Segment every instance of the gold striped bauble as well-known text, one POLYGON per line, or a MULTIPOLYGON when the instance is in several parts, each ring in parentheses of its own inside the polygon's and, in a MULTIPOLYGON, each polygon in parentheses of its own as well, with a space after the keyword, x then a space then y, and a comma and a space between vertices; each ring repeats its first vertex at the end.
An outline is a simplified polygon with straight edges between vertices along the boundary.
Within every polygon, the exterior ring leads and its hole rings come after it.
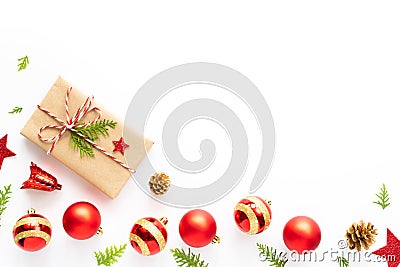
POLYGON ((132 228, 130 235, 130 242, 132 246, 135 250, 143 255, 148 256, 156 254, 163 250, 165 248, 167 241, 167 231, 165 225, 167 224, 168 220, 164 217, 158 220, 152 217, 148 217, 140 219, 136 222, 132 228))
POLYGON ((34 209, 29 209, 27 215, 25 215, 18 220, 14 226, 13 231, 13 235, 15 243, 21 248, 26 251, 32 252, 37 251, 45 247, 49 242, 51 238, 52 231, 52 227, 49 221, 43 216, 39 214, 36 214, 34 209))
POLYGON ((269 204, 263 199, 259 197, 255 196, 249 196, 239 201, 234 210, 234 218, 237 225, 241 231, 251 235, 258 234, 266 230, 270 224, 271 220, 271 210, 269 204))

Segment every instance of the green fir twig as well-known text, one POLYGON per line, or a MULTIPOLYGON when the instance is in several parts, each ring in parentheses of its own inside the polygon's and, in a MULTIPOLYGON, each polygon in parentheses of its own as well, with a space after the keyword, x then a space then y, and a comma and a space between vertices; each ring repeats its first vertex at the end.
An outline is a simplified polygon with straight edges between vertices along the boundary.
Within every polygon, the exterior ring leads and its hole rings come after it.
POLYGON ((14 114, 21 113, 23 108, 21 107, 16 106, 16 107, 13 108, 12 111, 8 112, 10 114, 14 114))
POLYGON ((178 265, 180 267, 208 267, 209 264, 205 262, 206 261, 200 259, 200 254, 195 254, 191 252, 189 247, 187 254, 183 249, 181 249, 176 248, 170 250, 173 256, 175 261, 178 265))
MULTIPOLYGON (((85 126, 82 125, 75 128, 76 131, 88 139, 92 141, 99 140, 101 135, 102 136, 106 137, 110 134, 108 132, 110 128, 114 129, 118 123, 116 121, 103 119, 92 124, 85 126)), ((80 157, 84 157, 86 156, 90 157, 94 157, 94 150, 93 146, 75 132, 71 132, 71 136, 70 143, 75 151, 80 151, 80 157)))
POLYGON ((102 265, 109 266, 119 261, 117 259, 122 257, 125 251, 127 244, 123 244, 118 247, 116 245, 107 247, 105 251, 105 252, 100 251, 96 252, 94 252, 97 262, 98 266, 102 265))
POLYGON ((383 210, 390 205, 390 201, 389 203, 390 198, 385 184, 384 183, 380 190, 379 194, 376 194, 377 198, 378 196, 378 201, 374 201, 373 203, 381 206, 383 210))
POLYGON ((11 189, 11 184, 7 186, 4 186, 4 190, 1 190, 0 188, 0 220, 2 215, 3 214, 7 207, 7 203, 8 203, 11 197, 12 192, 11 189))
POLYGON ((260 255, 264 257, 266 261, 267 261, 271 264, 268 266, 283 267, 284 267, 288 261, 284 252, 277 253, 277 250, 264 244, 257 243, 257 245, 260 255))
POLYGON ((85 127, 79 126, 75 128, 77 131, 89 139, 93 141, 95 140, 99 140, 100 135, 106 137, 109 135, 108 131, 109 131, 108 127, 109 128, 115 129, 117 122, 110 120, 102 119, 104 120, 98 121, 85 127))
POLYGON ((71 136, 70 143, 71 143, 74 150, 80 152, 80 156, 81 158, 86 156, 90 157, 94 157, 93 146, 87 142, 81 137, 76 134, 75 132, 71 132, 71 136))
POLYGON ((339 262, 339 267, 349 267, 349 263, 347 259, 343 257, 342 258, 341 256, 337 258, 338 264, 339 262))
POLYGON ((26 69, 27 65, 30 63, 29 60, 28 56, 27 55, 23 57, 18 59, 18 71, 20 71, 24 69, 26 69))

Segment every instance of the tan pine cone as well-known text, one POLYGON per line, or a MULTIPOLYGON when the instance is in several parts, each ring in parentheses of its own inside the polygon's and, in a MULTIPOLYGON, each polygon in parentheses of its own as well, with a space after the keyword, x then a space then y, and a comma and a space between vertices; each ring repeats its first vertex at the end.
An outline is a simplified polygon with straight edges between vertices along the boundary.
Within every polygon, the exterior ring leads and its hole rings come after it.
POLYGON ((364 221, 361 220, 358 224, 356 222, 352 224, 348 230, 347 231, 345 236, 347 239, 347 241, 349 249, 355 249, 360 252, 362 248, 363 248, 367 250, 369 249, 371 245, 375 243, 375 238, 378 233, 376 228, 375 230, 374 225, 372 225, 369 221, 367 225, 364 221))
POLYGON ((149 184, 150 189, 153 193, 157 195, 161 195, 165 193, 169 190, 170 186, 170 181, 169 176, 162 172, 163 173, 156 173, 152 176, 150 177, 149 184))

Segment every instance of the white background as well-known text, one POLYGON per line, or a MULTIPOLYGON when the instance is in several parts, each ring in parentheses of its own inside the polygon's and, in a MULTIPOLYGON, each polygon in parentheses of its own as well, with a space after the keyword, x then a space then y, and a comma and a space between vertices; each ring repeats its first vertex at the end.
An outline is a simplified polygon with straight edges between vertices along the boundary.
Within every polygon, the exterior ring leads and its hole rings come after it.
MULTIPOLYGON (((232 211, 237 201, 247 195, 249 185, 257 165, 257 143, 250 144, 255 152, 243 181, 233 192, 219 202, 204 208, 215 216, 222 241, 220 245, 193 250, 213 266, 268 266, 259 261, 255 242, 264 242, 283 251, 282 229, 289 219, 298 215, 308 215, 318 222, 322 231, 322 239, 318 252, 334 250, 350 224, 361 219, 374 223, 380 232, 372 251, 386 244, 387 226, 400 238, 400 186, 400 119, 399 91, 400 55, 400 3, 396 1, 204 1, 171 1, 164 1, 47 1, 1 1, 0 9, 0 136, 9 133, 8 146, 18 156, 5 159, 0 174, 0 185, 14 184, 12 199, 1 220, 0 235, 1 266, 97 266, 92 251, 103 250, 107 245, 127 243, 130 228, 138 218, 146 216, 170 217, 168 249, 153 257, 142 257, 128 245, 125 255, 116 266, 176 266, 168 250, 175 247, 185 247, 177 231, 180 217, 187 211, 161 205, 146 196, 131 180, 117 199, 112 201, 72 172, 19 135, 20 130, 59 74, 84 91, 95 94, 97 100, 123 118, 131 98, 144 82, 160 71, 179 64, 202 61, 224 64, 244 73, 259 87, 271 109, 275 121, 277 141, 275 159, 267 181, 256 194, 273 200, 271 228, 257 236, 247 236, 237 230, 232 217, 232 211), (37 253, 25 253, 14 244, 11 232, 15 222, 30 207, 34 207, 52 222, 54 233, 49 246, 37 253), (103 236, 84 241, 72 240, 63 230, 61 220, 64 211, 72 202, 88 200, 98 207, 102 215, 103 236), (18 190, 28 176, 30 160, 58 177, 63 186, 62 191, 50 193, 18 190), (384 181, 390 190, 392 205, 384 211, 372 203, 375 194, 384 181), (17 58, 28 55, 31 63, 26 70, 17 73, 17 58), (7 113, 14 106, 25 107, 20 115, 11 115, 7 113)), ((327 260, 314 266, 335 266, 339 265, 327 260)), ((160 133, 150 129, 148 135, 156 141, 160 133)), ((161 154, 151 153, 154 161, 163 162, 161 154)), ((308 266, 312 264, 290 262, 286 266, 308 266)), ((194 150, 189 158, 197 154, 197 140, 191 145, 194 150)), ((257 137, 257 133, 249 127, 249 136, 257 137)), ((379 265, 362 262, 351 266, 379 265)), ((224 158, 225 153, 220 151, 218 155, 224 158)))

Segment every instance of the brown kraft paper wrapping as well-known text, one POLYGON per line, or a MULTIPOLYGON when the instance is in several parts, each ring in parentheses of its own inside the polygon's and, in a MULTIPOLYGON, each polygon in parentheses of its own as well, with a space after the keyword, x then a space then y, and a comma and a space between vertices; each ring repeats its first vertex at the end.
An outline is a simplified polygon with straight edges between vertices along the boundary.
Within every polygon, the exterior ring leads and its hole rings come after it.
MULTIPOLYGON (((80 157, 79 151, 75 151, 70 144, 70 131, 67 130, 60 139, 51 153, 51 155, 103 192, 108 196, 113 199, 118 195, 128 180, 131 176, 130 171, 126 169, 101 152, 94 148, 95 157, 80 157)), ((62 120, 66 120, 65 100, 67 89, 72 86, 60 77, 56 81, 40 104, 42 106, 62 120)), ((47 152, 53 143, 44 142, 38 138, 38 132, 40 128, 46 125, 58 125, 60 124, 43 111, 36 109, 20 133, 47 152)), ((102 119, 114 120, 118 122, 115 129, 110 129, 107 137, 102 136, 94 142, 103 148, 124 163, 126 158, 119 152, 112 152, 114 148, 113 141, 119 140, 123 134, 124 124, 106 110, 99 106, 94 102, 91 106, 100 108, 102 115, 102 119)), ((130 159, 129 167, 135 170, 146 155, 154 143, 133 130, 129 130, 129 138, 123 138, 129 141, 129 150, 134 149, 136 158, 130 159)), ((75 114, 76 110, 83 104, 87 97, 74 87, 73 87, 69 97, 69 113, 71 117, 75 114)), ((46 129, 42 134, 45 138, 53 136, 59 133, 59 130, 51 129, 46 129)), ((89 112, 80 122, 88 122, 94 119, 98 115, 94 112, 89 112)))

